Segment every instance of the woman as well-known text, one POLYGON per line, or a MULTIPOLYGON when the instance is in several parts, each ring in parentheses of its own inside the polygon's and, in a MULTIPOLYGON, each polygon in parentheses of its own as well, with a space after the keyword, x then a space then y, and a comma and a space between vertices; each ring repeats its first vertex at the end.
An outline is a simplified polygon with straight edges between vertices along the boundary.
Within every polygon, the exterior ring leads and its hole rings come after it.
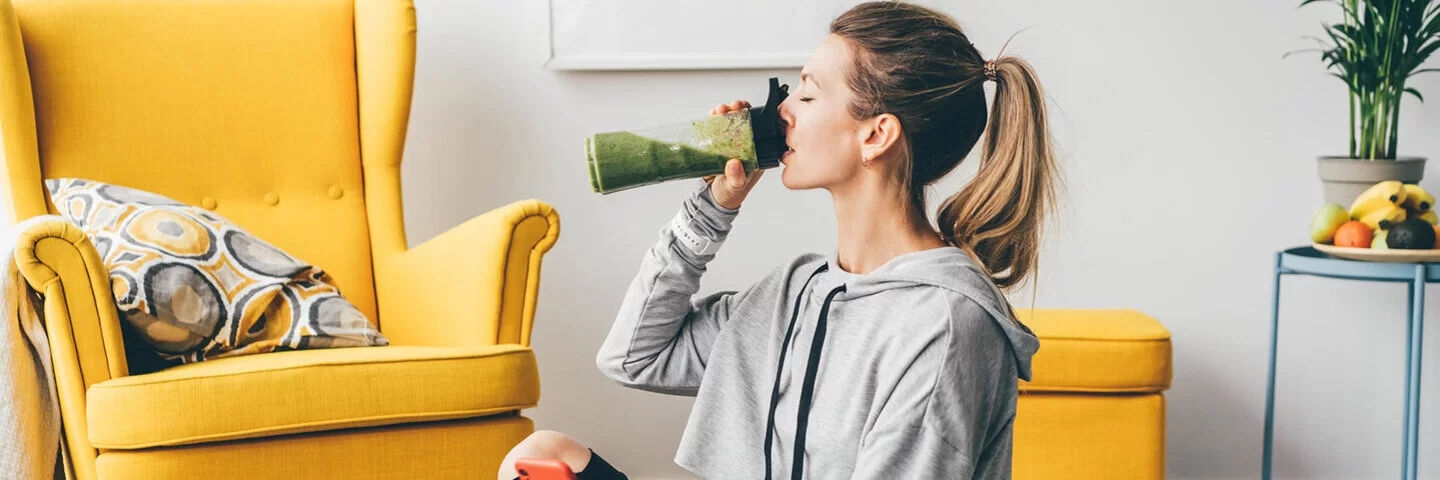
MULTIPOLYGON (((1026 61, 1004 55, 987 63, 950 17, 920 6, 879 2, 858 5, 833 21, 829 36, 806 64, 799 86, 780 107, 791 151, 784 155, 782 181, 791 190, 822 188, 832 193, 839 229, 837 256, 805 255, 781 266, 747 290, 696 297, 699 281, 762 170, 746 175, 738 160, 693 193, 644 259, 596 361, 602 373, 631 388, 697 397, 675 461, 705 478, 1009 478, 1018 378, 1027 380, 1038 341, 1015 317, 1002 293, 1034 272, 1043 216, 1053 205, 1055 167, 1040 84, 1026 61), (940 207, 935 231, 924 212, 926 187, 954 169, 985 133, 978 176, 940 207), (988 123, 983 83, 997 84, 988 123)), ((596 454, 560 433, 538 431, 509 454, 499 478, 513 478, 515 458, 560 458, 586 478, 625 478, 596 454)), ((711 110, 714 115, 750 107, 737 101, 711 110)))

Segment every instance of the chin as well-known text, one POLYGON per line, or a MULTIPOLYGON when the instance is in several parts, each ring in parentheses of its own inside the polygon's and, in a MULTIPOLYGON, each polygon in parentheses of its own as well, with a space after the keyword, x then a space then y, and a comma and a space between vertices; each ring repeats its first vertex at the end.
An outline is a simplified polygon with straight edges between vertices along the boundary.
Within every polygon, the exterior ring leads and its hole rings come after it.
POLYGON ((786 161, 781 172, 781 182, 787 189, 796 190, 827 189, 843 180, 843 176, 836 174, 841 172, 828 171, 832 167, 824 162, 818 163, 808 163, 792 154, 786 161))
POLYGON ((788 189, 794 190, 798 189, 796 182, 796 172, 793 171, 793 168, 787 164, 781 167, 781 183, 788 189))
POLYGON ((788 189, 793 190, 798 190, 798 188, 789 180, 789 176, 783 174, 783 171, 781 179, 782 185, 788 189))
POLYGON ((795 168, 787 165, 782 169, 781 176, 782 183, 787 189, 794 190, 804 190, 816 188, 815 182, 804 179, 802 171, 793 170, 795 168))

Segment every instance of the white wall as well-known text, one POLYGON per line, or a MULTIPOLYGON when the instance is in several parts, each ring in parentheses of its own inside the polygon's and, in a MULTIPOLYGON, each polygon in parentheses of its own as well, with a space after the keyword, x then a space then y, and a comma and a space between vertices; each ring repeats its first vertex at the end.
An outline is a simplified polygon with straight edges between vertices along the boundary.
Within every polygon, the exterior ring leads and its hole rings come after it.
MULTIPOLYGON (((1259 470, 1273 254, 1278 248, 1305 243, 1310 212, 1322 202, 1313 157, 1346 149, 1344 88, 1312 57, 1280 58, 1284 52, 1309 46, 1302 35, 1318 35, 1323 9, 1296 10, 1294 1, 1027 0, 946 2, 986 55, 992 55, 1012 32, 1026 28, 1010 49, 1034 62, 1048 88, 1070 192, 1058 227, 1048 238, 1035 304, 1040 307, 1135 308, 1161 319, 1174 334, 1174 386, 1169 392, 1168 469, 1172 478, 1256 478, 1259 470)), ((514 200, 534 197, 553 203, 562 215, 563 234, 546 261, 534 340, 543 376, 542 406, 529 412, 539 427, 573 433, 636 477, 685 477, 670 461, 688 413, 690 399, 623 390, 597 374, 592 360, 642 254, 692 185, 684 182, 606 196, 590 193, 581 154, 583 137, 592 132, 644 126, 701 115, 716 103, 742 98, 760 101, 766 77, 778 74, 793 82, 798 71, 721 71, 678 73, 558 73, 541 68, 548 56, 546 2, 423 0, 419 2, 419 66, 404 175, 410 240, 415 245, 473 216, 514 200)), ((1299 277, 1286 280, 1279 394, 1277 474, 1290 478, 1393 478, 1399 475, 1405 287, 1299 277)), ((742 287, 796 253, 833 250, 834 221, 826 193, 785 191, 775 175, 762 182, 705 280, 705 289, 742 287)), ((1440 324, 1427 331, 1432 352, 1426 359, 1421 473, 1430 479, 1440 476, 1439 390, 1440 324)), ((1440 107, 1409 102, 1403 111, 1401 153, 1440 158, 1440 107)), ((1419 80, 1421 91, 1440 99, 1440 75, 1419 80)), ((1440 187, 1434 167, 1425 187, 1440 187)), ((1013 300, 1025 307, 1031 298, 1024 293, 1013 300)))

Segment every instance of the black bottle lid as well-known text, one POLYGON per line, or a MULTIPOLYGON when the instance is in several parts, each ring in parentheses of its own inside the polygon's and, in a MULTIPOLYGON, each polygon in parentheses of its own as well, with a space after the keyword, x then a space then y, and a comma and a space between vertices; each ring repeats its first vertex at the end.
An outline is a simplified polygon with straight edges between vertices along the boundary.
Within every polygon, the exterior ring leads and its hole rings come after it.
POLYGON ((785 130, 780 120, 779 109, 781 104, 788 96, 788 85, 781 85, 778 78, 773 77, 769 79, 769 91, 767 100, 764 106, 750 108, 754 143, 759 169, 773 168, 780 165, 780 159, 789 148, 785 138, 785 130))

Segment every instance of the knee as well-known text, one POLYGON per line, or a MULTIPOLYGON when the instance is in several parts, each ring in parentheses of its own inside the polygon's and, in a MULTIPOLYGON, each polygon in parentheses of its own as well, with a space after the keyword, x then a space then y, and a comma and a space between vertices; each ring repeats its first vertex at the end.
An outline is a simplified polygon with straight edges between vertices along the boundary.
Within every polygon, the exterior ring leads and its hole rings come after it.
POLYGON ((513 466, 517 460, 527 458, 550 459, 558 459, 570 466, 572 470, 577 472, 583 470, 589 460, 590 454, 588 448, 568 436, 558 432, 541 430, 534 432, 514 447, 506 456, 498 473, 498 478, 502 480, 511 480, 517 477, 513 466))
POLYGON ((516 458, 538 458, 561 459, 574 456, 575 452, 580 451, 588 452, 588 449, 570 437, 561 433, 547 430, 541 430, 533 433, 514 448, 521 454, 516 458))

